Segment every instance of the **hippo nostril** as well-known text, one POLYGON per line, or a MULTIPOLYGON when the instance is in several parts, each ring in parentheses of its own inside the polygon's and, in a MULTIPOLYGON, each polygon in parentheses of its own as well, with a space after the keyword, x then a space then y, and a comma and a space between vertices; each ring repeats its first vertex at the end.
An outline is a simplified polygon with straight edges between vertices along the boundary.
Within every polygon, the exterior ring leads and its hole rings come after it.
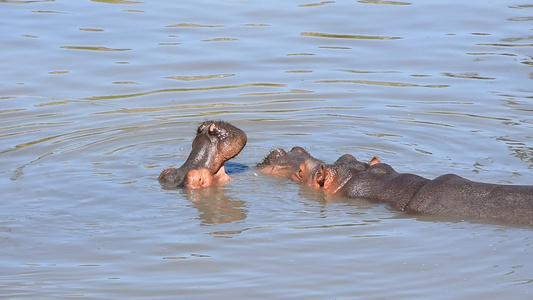
POLYGON ((168 173, 172 170, 170 169, 166 169, 162 171, 158 178, 159 181, 161 181, 167 174, 168 173))

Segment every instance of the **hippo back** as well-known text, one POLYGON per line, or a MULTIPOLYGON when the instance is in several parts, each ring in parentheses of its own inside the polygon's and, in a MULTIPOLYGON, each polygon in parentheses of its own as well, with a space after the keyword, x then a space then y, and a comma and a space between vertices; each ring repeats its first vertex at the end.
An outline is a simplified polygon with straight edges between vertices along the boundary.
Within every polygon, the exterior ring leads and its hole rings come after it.
POLYGON ((484 219, 490 219, 502 221, 510 223, 533 225, 533 186, 505 185, 490 184, 471 181, 456 175, 451 174, 447 174, 430 181, 421 188, 414 196, 408 204, 406 208, 406 212, 465 217, 484 219))

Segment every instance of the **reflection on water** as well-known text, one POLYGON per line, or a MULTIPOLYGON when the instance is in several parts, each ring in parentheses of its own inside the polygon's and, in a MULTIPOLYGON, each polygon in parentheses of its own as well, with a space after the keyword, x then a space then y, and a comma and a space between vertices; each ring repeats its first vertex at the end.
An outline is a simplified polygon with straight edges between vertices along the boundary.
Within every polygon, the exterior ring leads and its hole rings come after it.
MULTIPOLYGON (((533 147, 529 146, 522 141, 512 140, 506 137, 498 137, 497 140, 500 141, 505 142, 509 149, 512 155, 529 164, 529 168, 533 170, 533 147)), ((528 174, 523 174, 526 175, 528 174)))
POLYGON ((512 184, 530 184, 533 165, 532 49, 530 24, 533 6, 522 1, 302 1, 295 3, 284 1, 30 1, 0 0, 2 71, 0 75, 0 185, 3 200, 0 212, 0 297, 33 299, 75 297, 108 299, 144 297, 202 299, 219 297, 257 299, 297 298, 301 299, 350 298, 395 299, 427 298, 442 299, 531 299, 531 229, 465 221, 408 216, 381 205, 350 199, 336 199, 290 182, 257 174, 252 167, 274 148, 298 145, 329 164, 347 152, 363 160, 376 155, 399 171, 431 178, 451 172, 476 181, 512 184), (163 191, 156 179, 163 167, 181 165, 187 158, 197 125, 212 116, 230 122, 248 133, 248 145, 226 167, 232 179, 227 185, 196 191, 163 191))
MULTIPOLYGON (((196 190, 181 190, 181 192, 186 198, 192 202, 192 206, 199 210, 199 217, 203 224, 211 224, 226 223, 244 220, 247 214, 246 203, 245 201, 233 199, 227 195, 224 187, 213 186, 213 187, 196 190)), ((249 170, 248 166, 243 164, 232 162, 227 162, 225 165, 225 169, 228 175, 233 176, 236 174, 240 174, 249 170)))
POLYGON ((212 224, 233 222, 245 219, 247 212, 244 201, 231 199, 226 196, 224 188, 218 187, 207 188, 198 190, 186 191, 188 190, 183 191, 185 196, 191 201, 193 206, 199 211, 199 216, 203 223, 208 224, 212 224))

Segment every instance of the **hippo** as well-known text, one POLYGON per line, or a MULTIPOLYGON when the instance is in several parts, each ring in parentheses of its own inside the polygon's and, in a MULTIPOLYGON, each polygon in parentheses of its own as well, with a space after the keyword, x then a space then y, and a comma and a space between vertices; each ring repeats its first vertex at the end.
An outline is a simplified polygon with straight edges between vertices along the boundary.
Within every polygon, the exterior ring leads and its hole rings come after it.
POLYGON ((246 144, 247 140, 247 135, 240 129, 228 123, 221 121, 205 121, 198 126, 195 138, 192 143, 192 149, 185 163, 180 168, 168 168, 162 171, 158 179, 162 187, 166 189, 170 189, 182 187, 189 189, 195 189, 217 185, 223 185, 231 179, 225 172, 224 163, 239 154, 246 144))
POLYGON ((313 158, 306 150, 301 147, 293 147, 288 153, 284 149, 280 148, 274 150, 260 163, 256 165, 257 169, 264 173, 279 177, 288 178, 295 181, 299 181, 297 175, 301 164, 307 159, 311 159, 313 158))
MULTIPOLYGON (((390 165, 383 163, 375 157, 368 163, 360 162, 353 155, 345 154, 332 164, 326 164, 321 160, 311 157, 306 158, 297 169, 295 166, 283 166, 283 169, 298 170, 294 174, 282 176, 289 178, 309 187, 322 190, 326 193, 342 197, 364 199, 377 203, 387 203, 394 209, 412 214, 423 214, 475 219, 476 220, 490 220, 512 224, 533 226, 533 186, 521 185, 504 185, 475 182, 453 174, 442 175, 432 180, 413 174, 396 172, 390 165)), ((275 167, 270 165, 285 161, 281 157, 271 160, 269 155, 261 164, 260 172, 277 176, 276 172, 269 172, 282 167, 275 167)), ((283 153, 277 148, 276 153, 283 153)))

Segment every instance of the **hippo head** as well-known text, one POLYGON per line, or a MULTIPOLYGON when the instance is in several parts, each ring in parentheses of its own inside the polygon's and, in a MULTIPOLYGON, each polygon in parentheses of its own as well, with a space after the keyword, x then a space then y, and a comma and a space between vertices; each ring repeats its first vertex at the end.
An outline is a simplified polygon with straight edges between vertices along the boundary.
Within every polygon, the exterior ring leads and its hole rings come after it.
POLYGON ((297 176, 301 183, 310 187, 323 190, 329 193, 334 194, 346 184, 354 175, 367 170, 373 165, 380 163, 379 158, 375 157, 368 163, 358 161, 353 155, 345 154, 336 161, 332 165, 328 165, 321 161, 312 157, 305 160, 300 166, 297 176))
POLYGON ((186 162, 179 168, 170 168, 163 170, 159 177, 159 181, 164 188, 170 188, 185 187, 190 189, 194 189, 213 185, 222 184, 230 180, 230 178, 226 173, 224 167, 225 162, 239 154, 246 144, 247 140, 246 134, 241 130, 229 124, 222 121, 205 121, 199 125, 195 138, 192 143, 192 149, 186 162))
POLYGON ((297 175, 301 164, 307 159, 312 158, 312 157, 307 151, 300 147, 294 147, 288 152, 281 148, 273 150, 269 155, 267 155, 263 161, 257 165, 258 170, 266 174, 275 176, 288 178, 295 181, 299 181, 297 175))

